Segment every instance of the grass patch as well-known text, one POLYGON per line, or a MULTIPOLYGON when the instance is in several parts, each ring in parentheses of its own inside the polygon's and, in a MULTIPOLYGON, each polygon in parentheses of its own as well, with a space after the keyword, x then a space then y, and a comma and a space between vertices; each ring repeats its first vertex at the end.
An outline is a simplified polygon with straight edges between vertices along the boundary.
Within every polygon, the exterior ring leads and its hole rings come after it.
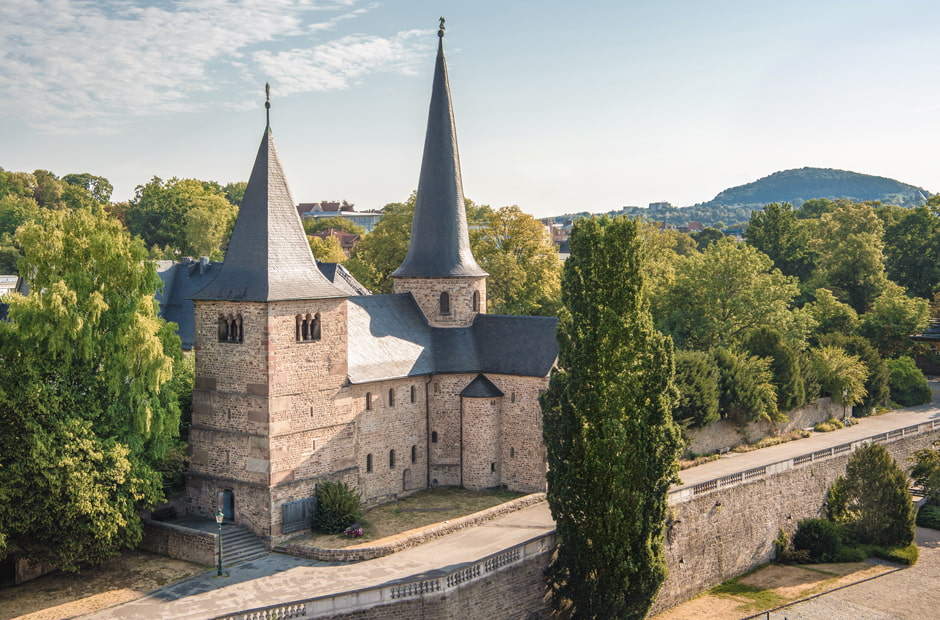
POLYGON ((940 506, 928 505, 924 505, 919 510, 917 514, 916 521, 917 526, 940 530, 940 506))
POLYGON ((689 458, 679 460, 679 469, 682 470, 697 466, 712 461, 722 458, 719 454, 715 453, 716 454, 704 455, 689 454, 689 458))
POLYGON ((378 506, 365 511, 361 520, 363 527, 363 537, 350 538, 340 534, 318 534, 308 533, 292 539, 288 542, 323 548, 343 548, 397 535, 409 530, 462 517, 506 502, 524 495, 523 493, 504 491, 471 491, 455 487, 442 487, 420 491, 403 499, 378 506))
POLYGON ((871 553, 876 557, 900 564, 909 566, 915 564, 918 559, 918 548, 915 542, 910 544, 911 545, 898 547, 871 547, 871 553))
POLYGON ((732 579, 710 589, 707 593, 722 598, 729 598, 737 600, 746 599, 738 609, 744 611, 757 611, 777 607, 787 602, 788 599, 772 591, 741 583, 736 579, 732 579))

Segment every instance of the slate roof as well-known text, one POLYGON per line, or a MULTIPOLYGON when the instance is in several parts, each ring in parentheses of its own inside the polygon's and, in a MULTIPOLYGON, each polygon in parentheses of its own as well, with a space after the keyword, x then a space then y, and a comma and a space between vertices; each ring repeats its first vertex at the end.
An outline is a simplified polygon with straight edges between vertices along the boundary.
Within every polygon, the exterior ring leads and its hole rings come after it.
POLYGON ((226 254, 226 258, 214 279, 191 297, 198 300, 272 301, 344 297, 348 295, 328 281, 317 268, 276 152, 269 126, 263 136, 226 254))
POLYGON ((349 298, 348 322, 349 380, 355 384, 436 373, 483 373, 546 377, 557 359, 558 350, 555 334, 557 319, 549 317, 478 315, 472 325, 466 328, 431 328, 411 295, 407 293, 349 298))
POLYGON ((460 394, 461 397, 478 398, 492 398, 501 397, 505 394, 484 375, 478 374, 476 378, 468 384, 460 394))
POLYGON ((396 277, 474 277, 487 275, 474 259, 470 248, 452 104, 443 49, 443 31, 441 31, 434 75, 422 164, 419 179, 410 245, 404 262, 392 275, 396 277))

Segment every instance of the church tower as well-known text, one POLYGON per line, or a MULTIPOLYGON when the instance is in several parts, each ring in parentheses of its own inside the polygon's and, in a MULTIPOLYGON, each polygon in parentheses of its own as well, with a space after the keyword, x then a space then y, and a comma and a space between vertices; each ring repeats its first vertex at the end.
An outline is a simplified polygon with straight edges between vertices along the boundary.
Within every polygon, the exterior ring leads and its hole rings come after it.
POLYGON ((322 275, 314 260, 275 148, 269 117, 225 258, 216 277, 194 296, 196 371, 190 443, 191 464, 187 481, 187 512, 209 516, 221 509, 227 518, 270 540, 282 534, 281 504, 310 496, 319 475, 348 465, 355 455, 336 445, 312 458, 316 443, 330 440, 323 431, 336 416, 333 396, 343 387, 347 372, 346 295, 322 275))
POLYGON ((478 313, 486 313, 486 273, 475 261, 470 248, 454 119, 443 47, 444 23, 442 18, 438 34, 439 40, 422 164, 420 174, 409 250, 401 266, 393 273, 395 293, 411 293, 432 327, 469 327, 478 313))

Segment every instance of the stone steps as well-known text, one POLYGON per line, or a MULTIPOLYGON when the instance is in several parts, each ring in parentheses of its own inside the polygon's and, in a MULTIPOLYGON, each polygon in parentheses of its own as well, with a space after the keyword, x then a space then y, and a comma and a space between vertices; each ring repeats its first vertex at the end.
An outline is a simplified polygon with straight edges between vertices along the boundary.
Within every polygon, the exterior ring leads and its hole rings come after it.
POLYGON ((254 560, 268 555, 270 552, 261 540, 246 528, 229 524, 222 524, 223 566, 231 566, 254 560))

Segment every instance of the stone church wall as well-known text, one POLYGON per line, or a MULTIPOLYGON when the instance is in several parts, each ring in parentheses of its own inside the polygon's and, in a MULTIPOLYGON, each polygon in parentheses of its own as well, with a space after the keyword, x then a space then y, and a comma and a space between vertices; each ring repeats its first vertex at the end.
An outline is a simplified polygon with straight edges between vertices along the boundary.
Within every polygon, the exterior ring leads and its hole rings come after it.
POLYGON ((486 277, 467 277, 465 278, 395 278, 394 289, 396 293, 410 292, 425 315, 430 325, 434 327, 456 327, 469 326, 477 312, 486 312, 486 277), (449 292, 450 314, 440 314, 440 298, 442 292, 449 292), (473 311, 473 292, 479 292, 479 310, 473 311))

